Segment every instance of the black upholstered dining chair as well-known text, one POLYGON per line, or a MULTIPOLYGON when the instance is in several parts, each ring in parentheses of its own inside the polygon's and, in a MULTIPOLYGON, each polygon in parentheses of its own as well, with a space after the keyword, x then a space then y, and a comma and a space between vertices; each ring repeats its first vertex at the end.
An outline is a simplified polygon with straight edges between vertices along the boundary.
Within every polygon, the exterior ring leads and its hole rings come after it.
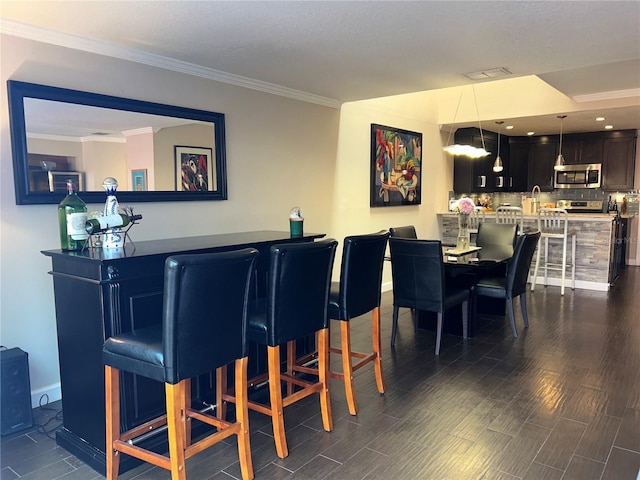
POLYGON ((512 223, 501 223, 481 222, 478 226, 478 231, 476 239, 476 245, 481 247, 493 245, 506 245, 515 246, 518 230, 518 224, 512 223))
POLYGON ((406 225, 408 226, 392 227, 389 229, 391 238, 406 238, 417 239, 417 233, 415 227, 412 225, 406 225))
POLYGON ((186 480, 185 460, 232 435, 237 436, 241 473, 244 480, 253 479, 253 471, 250 447, 247 403, 247 361, 246 340, 248 299, 250 294, 258 252, 253 248, 221 253, 176 255, 166 259, 164 275, 163 317, 162 323, 109 337, 103 345, 103 358, 105 369, 106 429, 106 479, 117 480, 121 452, 170 471, 172 480, 186 480), (124 432, 120 432, 120 375, 122 371, 165 383, 166 401, 166 414, 124 432), (230 363, 235 363, 235 389, 238 395, 234 422, 229 422, 217 415, 213 416, 191 408, 191 378, 213 371, 220 377, 230 363), (162 455, 143 448, 132 440, 165 425, 168 431, 169 455, 162 455), (191 437, 191 418, 216 427, 216 431, 193 443, 191 437))
MULTIPOLYGON (((447 310, 458 305, 462 307, 463 338, 467 338, 469 304, 470 294, 467 288, 447 287, 445 280, 445 272, 442 254, 442 243, 438 240, 425 240, 390 238, 389 243, 391 256, 393 287, 393 317, 391 346, 394 346, 397 332, 399 307, 410 308, 414 311, 421 310, 437 313, 437 325, 435 354, 439 356, 444 315, 447 310)), ((413 312, 414 329, 417 328, 417 319, 413 312)))
POLYGON ((513 302, 515 298, 519 298, 525 327, 529 327, 526 304, 527 281, 533 256, 540 237, 540 231, 526 233, 518 237, 512 258, 508 261, 506 276, 499 276, 483 277, 478 281, 473 290, 475 296, 483 296, 506 299, 507 311, 514 338, 518 336, 516 328, 513 302))
MULTIPOLYGON (((319 393, 323 427, 325 431, 333 430, 329 391, 329 355, 328 302, 332 271, 337 243, 333 238, 314 242, 280 244, 272 246, 270 252, 270 262, 267 283, 267 298, 255 305, 249 320, 248 339, 267 347, 268 374, 249 380, 253 384, 269 379, 269 405, 250 401, 249 408, 271 417, 277 454, 281 459, 289 456, 285 430, 283 409, 288 406, 315 393, 319 393), (318 340, 317 358, 319 367, 315 369, 295 365, 295 340, 317 334, 318 340), (280 349, 284 344, 287 349, 287 372, 282 372, 280 349), (296 372, 317 375, 317 380, 296 376, 296 372), (283 397, 282 382, 295 387, 287 389, 283 397)), ((223 399, 234 402, 233 394, 225 393, 223 399)))

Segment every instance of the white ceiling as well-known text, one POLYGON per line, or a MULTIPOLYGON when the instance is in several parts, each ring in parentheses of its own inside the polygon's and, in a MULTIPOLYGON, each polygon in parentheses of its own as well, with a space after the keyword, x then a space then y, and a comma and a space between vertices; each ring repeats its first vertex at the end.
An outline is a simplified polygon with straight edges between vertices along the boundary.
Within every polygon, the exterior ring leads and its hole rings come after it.
MULTIPOLYGON (((565 132, 597 130, 593 118, 600 113, 617 129, 640 128, 640 1, 220 1, 0 1, 2 32, 30 37, 34 39, 130 59, 142 58, 184 71, 293 96, 297 94, 328 105, 357 100, 474 84, 462 74, 501 66, 511 71, 511 78, 535 75, 578 103, 565 124, 565 132)), ((498 112, 493 118, 517 124, 516 134, 531 129, 544 134, 558 132, 557 110, 550 107, 548 113, 521 118, 502 118, 498 112)))

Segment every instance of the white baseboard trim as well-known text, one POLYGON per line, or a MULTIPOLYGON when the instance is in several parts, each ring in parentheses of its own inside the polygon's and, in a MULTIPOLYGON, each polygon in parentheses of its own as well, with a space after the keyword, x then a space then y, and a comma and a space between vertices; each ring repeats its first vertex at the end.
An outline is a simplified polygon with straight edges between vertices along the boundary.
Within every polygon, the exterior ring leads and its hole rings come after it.
POLYGON ((32 408, 37 408, 61 399, 61 387, 60 383, 55 384, 31 391, 31 396, 32 408), (41 404, 41 398, 42 400, 42 405, 41 404))
MULTIPOLYGON (((609 282, 596 282, 576 280, 575 285, 576 289, 583 289, 599 291, 608 291, 610 287, 609 282)), ((561 278, 553 278, 551 276, 548 280, 547 285, 556 286, 561 286, 561 278)), ((536 286, 540 286, 544 288, 544 277, 537 277, 536 286)), ((571 289, 571 282, 570 278, 565 278, 565 289, 571 289)), ((531 283, 531 276, 530 281, 531 283)))

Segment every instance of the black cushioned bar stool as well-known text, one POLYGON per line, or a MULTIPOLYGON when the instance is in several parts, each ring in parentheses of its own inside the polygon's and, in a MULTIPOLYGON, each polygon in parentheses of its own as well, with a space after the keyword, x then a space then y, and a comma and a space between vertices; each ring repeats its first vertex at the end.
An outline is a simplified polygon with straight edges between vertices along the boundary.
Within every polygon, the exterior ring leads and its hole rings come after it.
POLYGON ((172 480, 186 480, 185 460, 232 435, 237 435, 241 471, 243 480, 253 479, 253 470, 250 450, 247 401, 247 364, 246 341, 248 300, 253 279, 258 251, 250 248, 231 252, 181 255, 166 258, 164 276, 163 318, 160 324, 113 336, 107 339, 103 348, 103 359, 105 364, 107 480, 116 480, 121 452, 170 471, 172 480), (124 432, 120 431, 120 396, 119 379, 121 370, 165 383, 167 414, 124 432), (191 409, 191 378, 213 371, 219 376, 225 371, 221 367, 235 363, 235 386, 237 394, 236 417, 235 422, 226 422, 218 412, 216 417, 191 409), (164 425, 168 427, 169 456, 150 451, 128 441, 164 425), (191 443, 191 418, 212 425, 218 430, 195 442, 191 443))
MULTIPOLYGON (((249 380, 252 385, 268 379, 269 387, 269 405, 249 401, 249 409, 271 416, 277 455, 281 458, 289 456, 284 423, 284 408, 315 393, 319 393, 323 427, 325 431, 331 431, 333 427, 330 404, 329 385, 329 359, 328 298, 337 240, 328 239, 314 242, 280 244, 271 247, 269 272, 267 279, 267 298, 255 305, 250 316, 248 334, 249 339, 267 347, 268 374, 249 380), (318 370, 294 366, 295 341, 318 333, 318 370), (286 346, 288 370, 283 372, 280 350, 281 346, 286 346), (316 374, 318 378, 295 376, 296 372, 316 374), (287 384, 286 396, 283 396, 282 382, 287 384)), ((223 394, 224 399, 233 402, 237 401, 232 392, 223 394)))

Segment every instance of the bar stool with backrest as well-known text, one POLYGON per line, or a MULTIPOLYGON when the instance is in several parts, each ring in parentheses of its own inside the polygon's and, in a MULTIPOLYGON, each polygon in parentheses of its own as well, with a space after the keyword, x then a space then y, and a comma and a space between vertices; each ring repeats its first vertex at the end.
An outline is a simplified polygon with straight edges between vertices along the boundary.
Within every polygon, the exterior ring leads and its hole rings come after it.
POLYGON ((532 258, 540 237, 540 232, 536 231, 518 236, 513 255, 508 263, 506 276, 490 276, 481 278, 473 288, 474 297, 483 296, 505 299, 507 304, 507 311, 514 338, 518 336, 515 320, 513 300, 519 298, 525 327, 529 327, 526 304, 526 286, 532 258))
POLYGON ((115 335, 106 340, 103 347, 103 359, 105 367, 106 425, 106 479, 115 480, 118 476, 120 454, 124 453, 170 471, 172 480, 186 480, 185 460, 213 445, 233 435, 237 436, 241 472, 244 480, 253 479, 253 473, 249 436, 247 401, 247 358, 246 346, 247 308, 258 252, 252 248, 230 252, 171 256, 166 260, 164 276, 163 317, 159 324, 115 335), (120 431, 120 371, 127 372, 164 383, 166 394, 166 414, 124 432, 120 431), (234 423, 191 408, 191 378, 213 371, 220 377, 223 365, 235 363, 235 387, 238 397, 234 423), (168 432, 169 455, 162 455, 146 449, 132 440, 165 425, 168 432), (216 427, 216 431, 193 443, 191 439, 191 418, 216 427))
MULTIPOLYGON (((337 240, 328 239, 314 242, 278 244, 271 247, 267 291, 267 298, 258 302, 254 307, 249 322, 248 338, 267 347, 268 374, 248 381, 253 385, 268 379, 269 387, 269 405, 250 401, 249 408, 271 417, 277 454, 281 459, 289 456, 284 421, 284 408, 315 393, 319 393, 323 427, 325 431, 333 430, 329 391, 329 353, 328 300, 337 240), (295 341, 317 334, 318 338, 317 356, 318 369, 295 365, 295 341), (282 373, 280 347, 286 345, 287 359, 287 371, 282 373), (317 380, 295 376, 295 372, 317 375, 317 380), (282 381, 296 388, 287 388, 285 397, 282 392, 282 381)), ((225 392, 222 399, 235 402, 235 396, 230 392, 225 392)))
MULTIPOLYGON (((576 233, 568 231, 568 213, 566 209, 554 208, 542 208, 538 210, 538 228, 541 232, 541 237, 544 241, 544 285, 546 286, 548 282, 548 270, 552 270, 561 271, 561 295, 565 294, 565 280, 567 267, 571 267, 571 289, 575 289, 576 237, 576 233), (562 239, 562 262, 549 262, 549 239, 562 239), (571 262, 567 263, 567 245, 569 237, 571 237, 571 262)), ((541 251, 539 247, 536 256, 534 272, 531 284, 531 290, 534 291, 540 265, 541 251)))
MULTIPOLYGON (((433 312, 437 312, 437 328, 435 354, 439 356, 444 315, 447 310, 457 305, 462 305, 463 338, 467 338, 469 303, 470 294, 468 289, 452 287, 447 287, 445 280, 445 274, 442 253, 442 243, 438 240, 420 240, 396 238, 390 238, 389 243, 391 255, 393 286, 393 312, 391 346, 394 346, 397 332, 399 308, 402 307, 433 312)), ((417 320, 412 312, 415 332, 417 320)))
MULTIPOLYGON (((330 371, 331 378, 337 378, 344 382, 348 408, 351 415, 356 415, 358 410, 353 376, 355 372, 369 363, 373 362, 377 388, 379 393, 384 393, 384 385, 382 369, 380 308, 381 300, 381 290, 384 255, 390 233, 384 230, 377 233, 349 236, 344 239, 339 282, 332 282, 329 303, 329 319, 340 321, 340 348, 330 347, 330 352, 341 355, 342 363, 342 372, 330 371), (372 352, 365 353, 352 350, 350 325, 353 320, 371 311, 372 316, 372 352)), ((307 359, 303 357, 298 361, 303 362, 307 359)))
POLYGON ((484 207, 480 206, 476 206, 473 212, 469 216, 468 229, 469 233, 473 233, 477 234, 479 226, 479 224, 485 222, 485 211, 484 207))
POLYGON ((500 206, 495 211, 496 215, 496 219, 497 223, 516 224, 519 226, 518 234, 522 234, 524 231, 524 215, 522 207, 512 206, 500 206))

